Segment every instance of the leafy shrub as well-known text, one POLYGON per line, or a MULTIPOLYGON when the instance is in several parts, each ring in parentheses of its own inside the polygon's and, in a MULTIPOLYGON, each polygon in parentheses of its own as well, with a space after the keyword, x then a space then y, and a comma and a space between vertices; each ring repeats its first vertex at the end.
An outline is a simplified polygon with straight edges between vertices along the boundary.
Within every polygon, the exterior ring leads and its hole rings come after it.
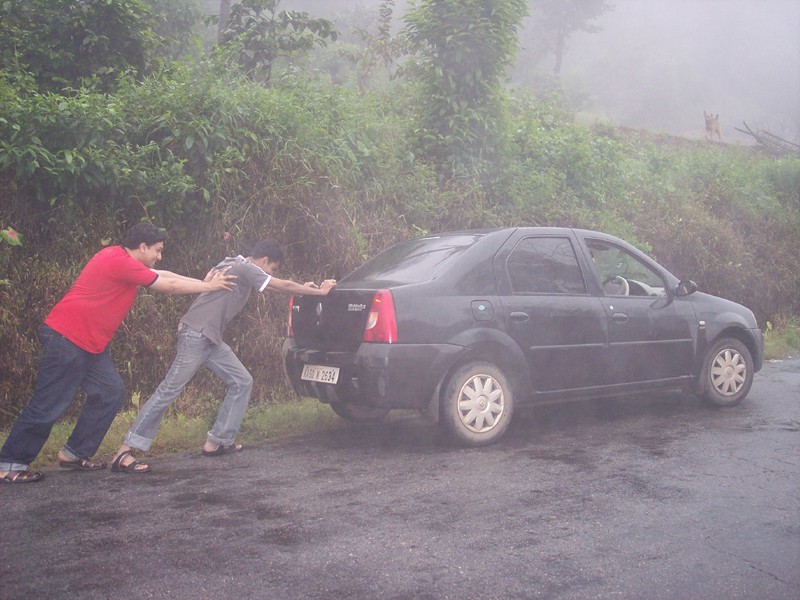
POLYGON ((0 2, 0 70, 28 72, 32 75, 41 89, 53 91, 80 87, 89 81, 97 82, 103 89, 111 89, 119 76, 129 70, 143 72, 147 65, 148 54, 157 41, 152 29, 152 15, 139 0, 25 0, 0 2))
POLYGON ((420 87, 417 110, 419 122, 415 135, 418 149, 446 179, 489 171, 502 149, 503 110, 501 82, 513 58, 517 43, 516 32, 526 12, 526 3, 519 0, 419 0, 405 16, 407 38, 418 59, 410 65, 409 72, 420 87))

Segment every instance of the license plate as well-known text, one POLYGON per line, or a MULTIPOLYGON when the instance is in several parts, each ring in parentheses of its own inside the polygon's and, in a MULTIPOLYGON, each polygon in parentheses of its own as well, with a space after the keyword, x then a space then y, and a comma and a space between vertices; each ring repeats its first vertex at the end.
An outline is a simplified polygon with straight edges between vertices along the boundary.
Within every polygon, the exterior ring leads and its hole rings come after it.
POLYGON ((303 368, 301 375, 302 380, 324 383, 337 384, 339 373, 339 367, 332 367, 306 364, 303 368))

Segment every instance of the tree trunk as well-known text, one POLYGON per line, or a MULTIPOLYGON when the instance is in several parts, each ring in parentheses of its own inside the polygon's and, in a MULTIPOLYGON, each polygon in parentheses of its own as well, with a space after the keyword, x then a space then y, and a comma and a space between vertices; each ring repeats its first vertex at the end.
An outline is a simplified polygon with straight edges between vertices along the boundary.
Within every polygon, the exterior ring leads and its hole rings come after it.
POLYGON ((558 31, 556 38, 555 48, 554 50, 555 54, 554 75, 559 78, 561 72, 563 56, 567 34, 563 31, 558 31))
POLYGON ((222 34, 225 28, 230 11, 231 7, 232 0, 220 0, 219 20, 218 25, 218 43, 222 43, 222 34))

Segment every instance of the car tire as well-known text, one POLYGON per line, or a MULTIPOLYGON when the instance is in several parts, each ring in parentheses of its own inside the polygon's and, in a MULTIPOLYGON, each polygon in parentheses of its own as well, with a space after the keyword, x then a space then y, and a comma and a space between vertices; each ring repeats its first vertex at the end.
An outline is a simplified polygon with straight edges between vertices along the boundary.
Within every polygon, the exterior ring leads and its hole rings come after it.
POLYGON ((733 338, 723 338, 712 346, 705 358, 701 374, 701 387, 703 399, 713 405, 722 407, 735 406, 742 402, 749 392, 754 378, 754 368, 751 353, 743 343, 733 338))
POLYGON ((374 422, 379 421, 385 418, 390 410, 377 407, 371 407, 347 403, 338 402, 329 404, 333 411, 342 418, 349 421, 360 422, 374 422))
POLYGON ((509 425, 513 413, 514 397, 509 378, 495 365, 482 362, 473 362, 459 368, 449 379, 440 401, 440 415, 439 424, 443 431, 452 441, 465 446, 481 446, 496 442, 503 434, 509 425))

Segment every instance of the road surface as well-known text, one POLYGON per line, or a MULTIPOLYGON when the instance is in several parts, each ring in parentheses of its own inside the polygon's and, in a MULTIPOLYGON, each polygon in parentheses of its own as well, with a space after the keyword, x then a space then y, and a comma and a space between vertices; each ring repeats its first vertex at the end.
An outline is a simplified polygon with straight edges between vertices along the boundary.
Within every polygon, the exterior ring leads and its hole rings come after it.
POLYGON ((744 404, 731 409, 713 409, 684 394, 624 398, 519 410, 506 436, 496 445, 479 449, 458 449, 437 443, 435 426, 413 416, 378 425, 360 425, 263 444, 231 457, 207 458, 196 452, 152 459, 153 473, 143 476, 96 472, 50 471, 40 484, 0 486, 0 599, 27 598, 362 599, 629 599, 745 598, 798 600, 800 587, 800 359, 765 364, 744 404))

